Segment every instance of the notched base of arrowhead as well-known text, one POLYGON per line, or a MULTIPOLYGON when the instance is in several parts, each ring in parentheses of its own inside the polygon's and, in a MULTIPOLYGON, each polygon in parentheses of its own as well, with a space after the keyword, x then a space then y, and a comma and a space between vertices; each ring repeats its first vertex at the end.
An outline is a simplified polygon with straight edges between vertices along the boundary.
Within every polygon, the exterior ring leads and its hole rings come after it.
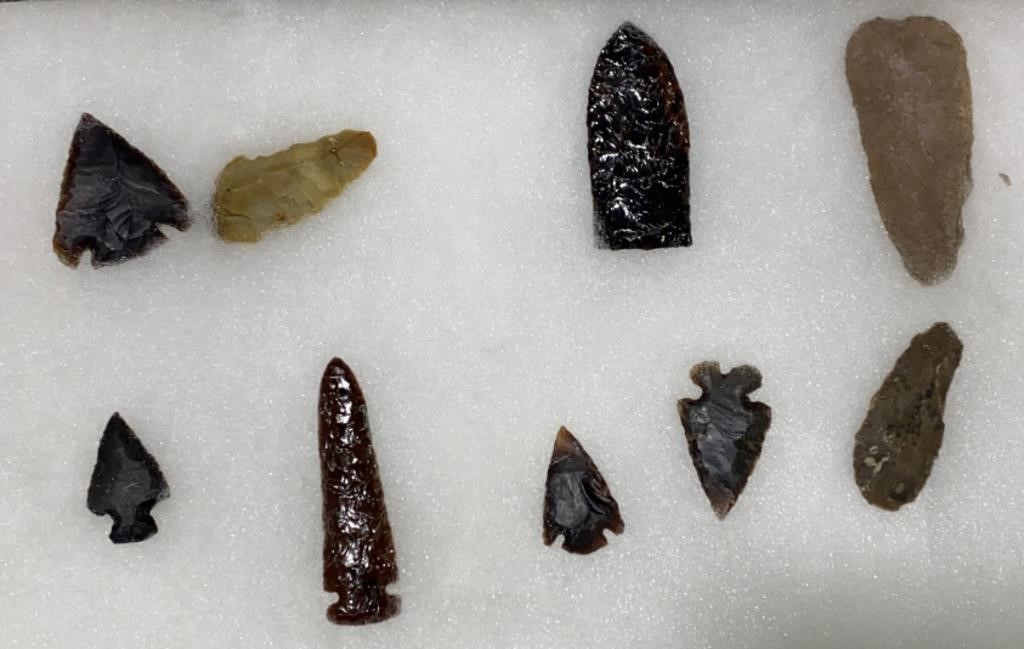
POLYGON ((339 595, 339 600, 327 607, 327 619, 334 624, 350 626, 372 624, 382 622, 399 614, 401 610, 401 601, 400 597, 387 593, 385 586, 373 586, 356 598, 346 601, 345 595, 339 595))

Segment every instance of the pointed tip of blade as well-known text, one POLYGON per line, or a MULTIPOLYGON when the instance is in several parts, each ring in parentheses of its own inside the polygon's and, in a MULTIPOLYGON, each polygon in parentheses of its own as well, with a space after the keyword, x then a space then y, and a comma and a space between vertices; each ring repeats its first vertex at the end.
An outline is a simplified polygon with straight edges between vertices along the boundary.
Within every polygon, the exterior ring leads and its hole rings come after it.
POLYGON ((737 500, 736 495, 725 491, 711 490, 706 490, 706 494, 713 510, 718 520, 724 520, 734 506, 737 500))
POLYGON ((555 447, 558 448, 568 449, 579 445, 578 441, 575 437, 565 426, 561 426, 556 436, 555 447))
POLYGON ((110 439, 115 438, 123 443, 125 440, 138 439, 132 429, 118 412, 114 412, 109 418, 102 435, 102 439, 110 439))
POLYGON ((623 37, 632 41, 653 41, 653 39, 642 29, 632 22, 627 20, 620 24, 611 38, 623 37))
POLYGON ((333 357, 326 366, 324 373, 324 377, 337 376, 341 376, 346 378, 346 380, 351 381, 354 379, 354 373, 350 367, 339 357, 333 357))
POLYGON ((109 127, 90 113, 84 112, 80 114, 80 118, 75 130, 75 135, 80 136, 85 132, 95 129, 100 129, 104 131, 112 131, 109 127))

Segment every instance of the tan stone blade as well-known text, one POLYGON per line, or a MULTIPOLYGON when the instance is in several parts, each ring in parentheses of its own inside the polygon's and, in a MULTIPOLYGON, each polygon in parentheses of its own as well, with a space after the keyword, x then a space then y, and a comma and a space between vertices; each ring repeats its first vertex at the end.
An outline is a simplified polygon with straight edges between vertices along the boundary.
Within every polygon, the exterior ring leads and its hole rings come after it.
POLYGON ((861 139, 867 155, 871 186, 886 230, 898 250, 908 272, 924 286, 940 282, 953 272, 963 237, 962 207, 971 187, 970 157, 973 138, 971 91, 963 42, 949 24, 931 17, 914 17, 903 20, 876 19, 863 23, 852 36, 846 49, 846 74, 859 121, 861 139))
POLYGON ((370 132, 345 130, 312 142, 296 144, 272 155, 251 159, 240 156, 231 161, 218 176, 214 205, 219 236, 227 241, 238 242, 256 242, 269 230, 293 224, 307 216, 318 212, 366 169, 376 156, 376 142, 370 132))

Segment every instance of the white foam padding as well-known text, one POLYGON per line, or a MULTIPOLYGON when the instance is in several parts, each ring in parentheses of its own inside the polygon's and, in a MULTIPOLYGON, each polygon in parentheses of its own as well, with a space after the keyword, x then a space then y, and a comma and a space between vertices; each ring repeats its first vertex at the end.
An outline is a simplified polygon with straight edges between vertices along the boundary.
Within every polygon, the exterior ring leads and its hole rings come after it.
POLYGON ((9 648, 523 648, 1016 649, 1024 632, 1024 377, 1020 374, 1024 319, 1024 80, 1020 5, 1013 0, 873 2, 493 2, 18 3, 0 6, 0 645, 9 648), (966 238, 952 279, 924 289, 906 274, 876 212, 843 67, 845 41, 860 22, 878 16, 929 14, 951 21, 966 42, 975 108, 974 187, 965 207, 966 238), (589 81, 598 52, 620 22, 629 19, 650 33, 670 56, 687 100, 691 130, 693 247, 648 252, 599 250, 594 246, 584 118, 589 81), (387 623, 356 629, 330 625, 321 580, 321 530, 315 406, 320 373, 334 354, 354 367, 366 394, 398 554, 403 612, 387 623), (143 258, 100 270, 64 268, 50 250, 55 211, 69 140, 81 111, 90 111, 150 156, 188 196, 195 225, 143 258), (892 514, 867 505, 853 482, 852 443, 870 398, 912 336, 940 319, 952 323, 966 346, 946 410, 947 438, 919 500, 892 514), (371 130, 380 152, 370 169, 319 215, 250 245, 222 243, 214 234, 210 202, 217 173, 234 155, 263 155, 346 128, 371 130), (675 403, 698 392, 687 371, 700 360, 759 366, 774 417, 760 461, 734 511, 717 522, 691 465, 675 403), (577 435, 600 467, 621 507, 627 530, 594 555, 580 558, 541 543, 543 483, 555 433, 563 423, 577 435), (116 547, 106 538, 111 522, 86 511, 85 496, 101 431, 112 412, 119 410, 160 462, 173 494, 154 509, 160 533, 144 543, 116 547))

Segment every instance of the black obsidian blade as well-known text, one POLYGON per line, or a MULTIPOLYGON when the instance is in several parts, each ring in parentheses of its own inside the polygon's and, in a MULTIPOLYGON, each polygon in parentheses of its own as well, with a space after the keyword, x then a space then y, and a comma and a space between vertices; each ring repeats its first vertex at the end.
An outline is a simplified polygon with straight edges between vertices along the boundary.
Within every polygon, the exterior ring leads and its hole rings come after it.
POLYGON ((92 265, 96 267, 117 263, 143 254, 166 239, 157 226, 163 223, 185 231, 190 225, 185 198, 159 167, 117 133, 89 114, 83 114, 73 137, 64 173, 60 199, 56 213, 56 228, 53 240, 54 251, 63 263, 71 267, 77 266, 84 251, 91 250, 92 265))
POLYGON ((386 587, 398 579, 395 550, 368 422, 365 399, 353 372, 340 358, 334 358, 328 365, 322 377, 319 406, 319 442, 323 503, 324 544, 323 549, 323 575, 325 591, 338 594, 339 600, 328 607, 327 618, 334 623, 350 625, 379 622, 399 614, 401 598, 387 593, 386 587))
POLYGON ((109 515, 114 523, 109 538, 115 543, 125 543, 142 541, 157 533, 157 525, 150 512, 157 502, 169 497, 169 488, 157 462, 118 413, 114 413, 107 424, 100 442, 96 463, 88 491, 87 504, 90 511, 97 515, 109 515))
POLYGON ((603 530, 609 529, 616 534, 624 532, 624 523, 620 515, 618 506, 598 468, 579 442, 566 428, 562 426, 557 435, 547 475, 543 520, 544 530, 543 537, 545 545, 551 545, 559 535, 563 536, 563 548, 571 553, 588 554, 604 547, 607 543, 603 530))
POLYGON ((743 490, 761 452, 763 442, 771 421, 771 408, 763 403, 750 401, 747 395, 761 386, 761 374, 755 367, 743 365, 723 375, 717 362, 705 362, 692 367, 690 379, 703 390, 700 399, 681 399, 678 408, 691 456, 703 488, 716 514, 720 519, 726 516, 743 490))
POLYGON ((589 159, 598 246, 614 249, 638 248, 648 249, 691 245, 689 169, 689 130, 684 98, 668 57, 652 38, 627 21, 612 35, 598 57, 590 86, 587 119, 589 139, 589 159))

